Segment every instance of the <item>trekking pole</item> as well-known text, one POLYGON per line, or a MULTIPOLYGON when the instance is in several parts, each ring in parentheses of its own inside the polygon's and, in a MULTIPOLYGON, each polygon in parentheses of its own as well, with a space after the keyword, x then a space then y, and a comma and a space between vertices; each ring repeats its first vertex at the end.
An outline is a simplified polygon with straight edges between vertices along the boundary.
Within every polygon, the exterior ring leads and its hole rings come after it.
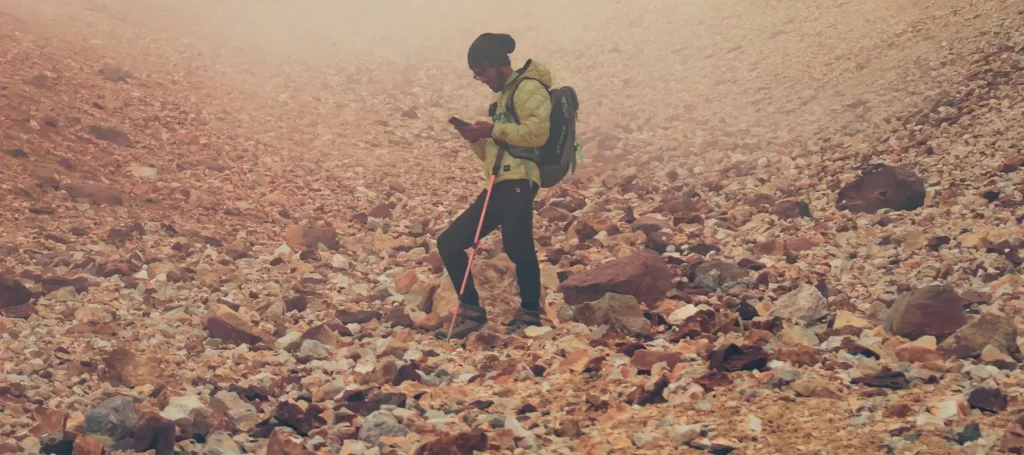
POLYGON ((466 269, 458 295, 458 301, 447 336, 447 340, 450 340, 454 327, 456 321, 461 308, 461 299, 465 290, 470 274, 473 261, 478 247, 479 237, 481 232, 493 186, 496 177, 492 174, 488 187, 479 223, 475 234, 466 269))
POLYGON ((484 203, 477 229, 475 234, 466 269, 460 289, 458 293, 458 302, 450 326, 446 340, 450 341, 451 336, 461 308, 461 300, 469 278, 473 261, 478 247, 479 239, 482 228, 487 211, 489 201, 500 165, 504 155, 504 148, 499 147, 499 150, 487 189, 484 203))

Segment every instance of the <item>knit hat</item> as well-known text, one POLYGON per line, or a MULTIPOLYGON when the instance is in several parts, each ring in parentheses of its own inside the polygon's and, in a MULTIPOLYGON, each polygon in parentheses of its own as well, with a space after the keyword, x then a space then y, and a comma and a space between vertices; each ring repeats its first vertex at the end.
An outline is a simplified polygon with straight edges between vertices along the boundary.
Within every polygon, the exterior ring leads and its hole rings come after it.
POLYGON ((512 53, 515 49, 515 41, 509 34, 504 34, 484 33, 475 40, 470 47, 468 53, 468 63, 471 68, 482 65, 487 65, 493 67, 498 67, 509 66, 511 63, 508 54, 512 53))

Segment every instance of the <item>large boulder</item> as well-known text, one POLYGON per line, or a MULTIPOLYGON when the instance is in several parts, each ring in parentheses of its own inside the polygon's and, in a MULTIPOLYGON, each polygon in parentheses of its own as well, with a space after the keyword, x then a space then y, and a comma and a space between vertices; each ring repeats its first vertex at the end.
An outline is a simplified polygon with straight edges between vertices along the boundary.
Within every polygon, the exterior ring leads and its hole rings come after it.
POLYGON ((955 290, 947 286, 934 285, 917 289, 900 297, 890 310, 885 322, 885 329, 891 333, 910 339, 916 339, 923 336, 930 335, 938 337, 944 337, 952 334, 965 325, 966 319, 962 300, 955 290))
POLYGON ((120 395, 107 399, 85 414, 85 433, 90 434, 98 434, 109 437, 116 442, 130 435, 137 421, 134 405, 130 398, 120 395))
POLYGON ((608 293, 601 299, 578 306, 574 312, 574 321, 591 326, 608 326, 634 336, 647 336, 651 334, 651 326, 649 322, 644 316, 644 312, 637 299, 632 296, 608 293))
POLYGON ((881 209, 904 210, 914 210, 923 206, 926 194, 924 181, 909 169, 884 165, 877 165, 869 168, 859 177, 841 189, 838 194, 837 207, 842 210, 864 213, 873 213, 881 209))
POLYGON ((667 291, 672 288, 672 273, 665 261, 659 254, 650 250, 643 250, 629 256, 606 263, 584 272, 572 276, 559 286, 559 290, 563 293, 565 302, 571 305, 577 305, 600 299, 609 293, 633 296, 640 302, 649 305, 653 305, 662 299, 667 291))
POLYGON ((985 313, 962 327, 938 346, 941 351, 963 358, 975 357, 980 355, 986 346, 990 345, 1004 353, 1014 353, 1018 352, 1017 341, 1017 332, 1013 317, 989 313, 985 313))

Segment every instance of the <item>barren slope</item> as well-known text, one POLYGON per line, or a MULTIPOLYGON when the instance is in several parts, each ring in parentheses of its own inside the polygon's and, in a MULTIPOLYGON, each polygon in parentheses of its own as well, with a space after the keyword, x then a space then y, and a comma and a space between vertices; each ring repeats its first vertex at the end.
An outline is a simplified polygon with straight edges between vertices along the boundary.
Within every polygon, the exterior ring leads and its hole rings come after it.
MULTIPOLYGON (((533 0, 502 16, 520 45, 513 57, 541 59, 581 94, 586 164, 571 181, 538 197, 537 228, 552 332, 534 331, 526 337, 478 336, 465 343, 433 341, 430 329, 447 320, 453 296, 433 251, 437 235, 482 187, 480 166, 444 119, 480 117, 489 100, 464 66, 465 48, 497 6, 484 1, 456 10, 421 1, 343 8, 334 2, 81 1, 0 0, 0 413, 0 452, 100 453, 89 444, 168 453, 172 438, 184 453, 460 453, 453 446, 502 453, 791 453, 980 453, 1024 447, 1024 430, 1015 421, 1022 389, 1015 341, 1021 307, 1021 185, 1023 1, 929 1, 613 2, 595 10, 574 9, 569 24, 533 0), (586 323, 571 292, 602 266, 627 282, 669 270, 668 289, 642 310, 655 328, 648 337, 586 323), (876 163, 900 166, 919 178, 924 199, 914 210, 861 213, 837 209, 838 192, 876 163), (947 284, 958 296, 900 325, 892 326, 901 296, 932 284, 947 284), (969 326, 941 347, 918 335, 935 331, 939 342, 983 313, 1000 328, 969 326), (665 265, 628 266, 635 252, 654 249, 665 265), (732 343, 761 366, 721 362, 732 343), (980 425, 981 438, 964 446, 956 442, 968 424, 980 425), (977 388, 999 389, 1010 405, 973 396, 977 388), (989 352, 963 352, 969 334, 989 352), (134 419, 110 410, 117 406, 134 408, 134 419)), ((480 265, 482 291, 498 315, 515 305, 513 274, 494 235, 480 265)), ((596 277, 596 290, 616 287, 596 277)))

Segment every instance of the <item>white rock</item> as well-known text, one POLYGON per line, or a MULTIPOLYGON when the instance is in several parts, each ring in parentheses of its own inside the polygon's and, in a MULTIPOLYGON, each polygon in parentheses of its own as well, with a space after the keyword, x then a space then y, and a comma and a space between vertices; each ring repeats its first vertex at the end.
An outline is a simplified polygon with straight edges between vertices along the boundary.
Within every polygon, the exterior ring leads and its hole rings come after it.
POLYGON ((691 316, 699 312, 699 308, 696 306, 691 304, 687 304, 674 311, 669 315, 668 320, 669 324, 680 324, 682 323, 691 316))
POLYGON ((174 422, 192 422, 190 415, 191 411, 204 406, 199 396, 192 395, 180 396, 174 397, 169 400, 168 404, 160 414, 163 417, 174 422))
POLYGON ((773 305, 768 315, 772 317, 777 316, 791 321, 810 322, 820 319, 828 314, 828 301, 815 286, 804 284, 797 289, 778 299, 773 305))
POLYGON ((760 434, 763 429, 761 419, 755 416, 749 416, 747 422, 747 426, 749 431, 755 434, 760 434))
POLYGON ((697 424, 683 426, 681 425, 672 426, 668 431, 668 436, 674 445, 681 445, 686 444, 698 438, 701 434, 702 426, 697 424))
POLYGON ((551 327, 543 326, 529 326, 524 331, 525 335, 529 338, 537 339, 542 338, 551 338, 552 333, 553 329, 551 327))

